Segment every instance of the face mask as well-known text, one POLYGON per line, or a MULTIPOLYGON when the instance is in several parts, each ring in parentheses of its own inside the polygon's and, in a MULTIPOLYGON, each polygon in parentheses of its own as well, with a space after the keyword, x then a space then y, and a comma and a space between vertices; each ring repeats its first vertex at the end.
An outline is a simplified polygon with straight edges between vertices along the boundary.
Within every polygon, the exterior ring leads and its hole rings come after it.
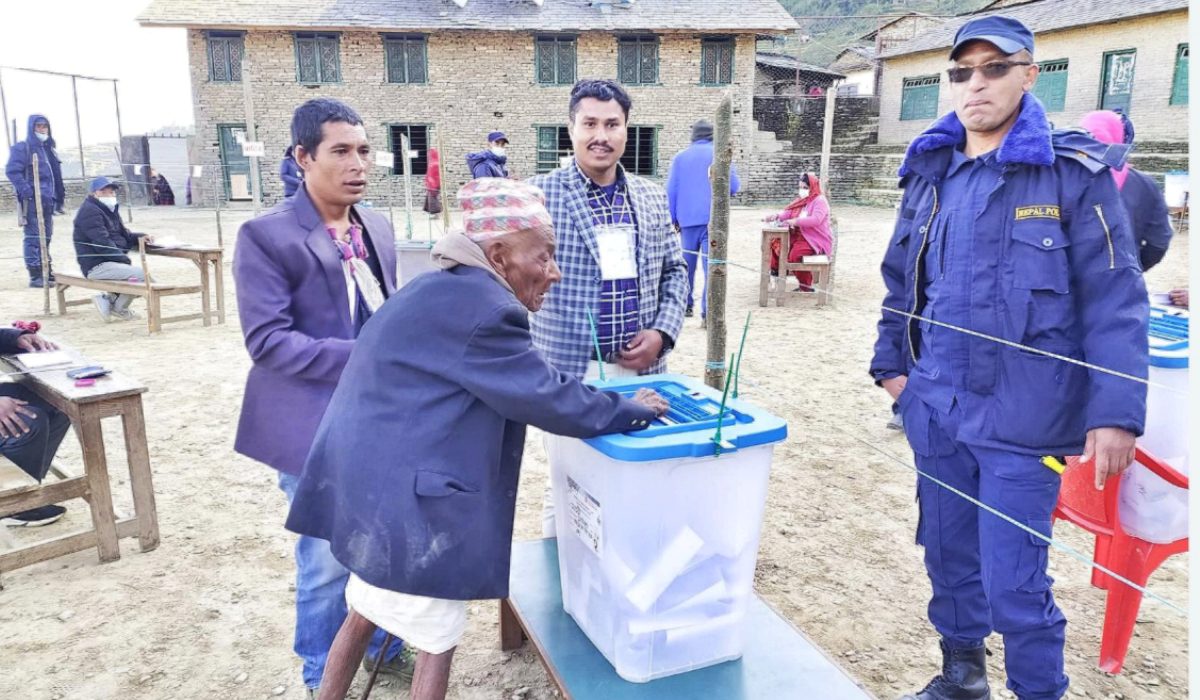
POLYGON ((115 210, 119 200, 114 196, 109 197, 97 197, 97 200, 106 206, 111 210, 115 210))
POLYGON ((35 136, 36 136, 38 140, 43 142, 47 141, 49 137, 49 133, 45 133, 35 132, 35 136))
POLYGON ((490 150, 493 154, 498 157, 505 157, 506 153, 506 148, 498 146, 494 146, 490 150))
POLYGON ((807 188, 801 187, 798 191, 798 196, 802 198, 807 197, 811 191, 807 188))

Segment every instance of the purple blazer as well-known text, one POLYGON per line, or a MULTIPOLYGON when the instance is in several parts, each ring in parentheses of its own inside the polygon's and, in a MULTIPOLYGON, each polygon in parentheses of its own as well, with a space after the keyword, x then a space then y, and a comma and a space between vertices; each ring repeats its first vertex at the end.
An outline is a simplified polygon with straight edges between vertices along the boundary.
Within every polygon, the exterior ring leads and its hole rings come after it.
MULTIPOLYGON (((300 474, 318 426, 353 347, 355 336, 349 310, 349 300, 341 261, 303 184, 294 196, 240 227, 232 266, 242 330, 253 365, 249 371, 235 443, 235 451, 285 473, 300 474)), ((396 259, 394 235, 387 219, 362 206, 353 210, 364 225, 383 272, 385 293, 389 296, 396 291, 396 259)))

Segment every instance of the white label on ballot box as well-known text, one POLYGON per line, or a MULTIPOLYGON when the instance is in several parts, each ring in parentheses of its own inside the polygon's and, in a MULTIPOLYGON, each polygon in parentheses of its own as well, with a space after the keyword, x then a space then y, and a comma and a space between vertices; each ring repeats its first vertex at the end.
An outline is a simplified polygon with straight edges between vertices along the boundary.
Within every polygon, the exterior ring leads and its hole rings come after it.
POLYGON ((568 508, 568 516, 571 529, 596 556, 600 556, 600 552, 602 548, 602 512, 600 503, 584 490, 572 479, 568 476, 567 480, 568 490, 567 498, 568 508))
POLYGON ((635 254, 635 229, 631 224, 598 226, 596 237, 602 280, 619 280, 637 278, 635 254))

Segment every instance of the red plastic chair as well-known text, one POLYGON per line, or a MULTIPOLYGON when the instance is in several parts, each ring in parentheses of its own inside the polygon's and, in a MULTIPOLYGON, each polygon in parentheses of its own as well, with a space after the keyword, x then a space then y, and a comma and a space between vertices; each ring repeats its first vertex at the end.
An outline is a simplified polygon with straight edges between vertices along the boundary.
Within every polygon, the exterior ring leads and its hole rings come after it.
MULTIPOLYGON (((1126 533, 1120 524, 1118 502, 1121 478, 1110 478, 1101 492, 1094 487, 1094 468, 1089 464, 1079 466, 1078 457, 1069 457, 1062 479, 1060 495, 1054 516, 1071 522, 1096 536, 1094 561, 1144 588, 1150 575, 1171 555, 1188 551, 1188 539, 1184 538, 1167 544, 1151 543, 1126 533)), ((1113 675, 1121 672, 1143 596, 1141 592, 1117 580, 1097 569, 1093 569, 1092 584, 1108 591, 1099 662, 1100 669, 1113 675)), ((1188 489, 1188 478, 1138 446, 1136 461, 1172 485, 1188 489)))

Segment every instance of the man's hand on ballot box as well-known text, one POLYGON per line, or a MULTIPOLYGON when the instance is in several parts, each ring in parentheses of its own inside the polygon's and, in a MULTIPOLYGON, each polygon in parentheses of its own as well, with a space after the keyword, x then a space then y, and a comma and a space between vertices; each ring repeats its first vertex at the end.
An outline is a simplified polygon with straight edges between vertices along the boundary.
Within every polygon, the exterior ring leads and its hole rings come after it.
POLYGON ((669 402, 659 394, 651 389, 643 388, 638 390, 632 400, 650 409, 655 411, 657 415, 662 415, 669 409, 669 402))

